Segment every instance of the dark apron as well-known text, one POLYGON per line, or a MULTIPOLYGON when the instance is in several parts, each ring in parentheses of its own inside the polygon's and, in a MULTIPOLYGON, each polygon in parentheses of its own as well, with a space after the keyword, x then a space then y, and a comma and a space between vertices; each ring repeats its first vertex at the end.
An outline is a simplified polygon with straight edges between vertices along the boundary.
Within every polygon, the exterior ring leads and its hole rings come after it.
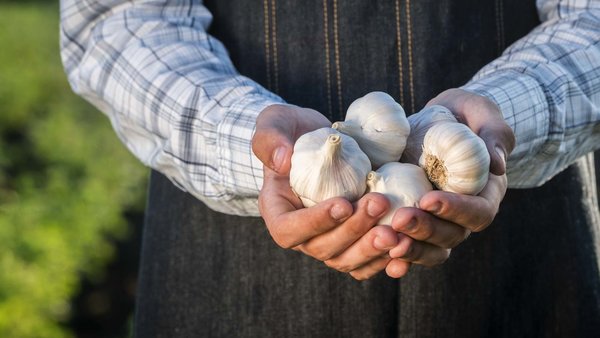
MULTIPOLYGON (((493 225, 456 248, 447 264, 431 269, 414 266, 406 277, 396 281, 382 274, 367 282, 358 282, 302 254, 278 248, 271 239, 261 219, 231 216, 213 212, 193 197, 178 190, 160 174, 152 173, 142 253, 135 330, 138 337, 198 337, 203 336, 244 337, 380 337, 403 336, 426 337, 474 337, 589 336, 600 333, 600 284, 597 255, 598 208, 594 199, 593 166, 579 162, 538 189, 509 190, 493 225)), ((287 102, 317 109, 333 121, 340 120, 351 101, 373 90, 383 90, 395 97, 410 114, 419 110, 431 98, 443 90, 464 84, 478 69, 499 55, 504 48, 538 24, 534 0, 399 0, 393 1, 345 0, 301 1, 275 0, 205 1, 215 18, 210 32, 223 41, 239 71, 282 96, 287 102)))

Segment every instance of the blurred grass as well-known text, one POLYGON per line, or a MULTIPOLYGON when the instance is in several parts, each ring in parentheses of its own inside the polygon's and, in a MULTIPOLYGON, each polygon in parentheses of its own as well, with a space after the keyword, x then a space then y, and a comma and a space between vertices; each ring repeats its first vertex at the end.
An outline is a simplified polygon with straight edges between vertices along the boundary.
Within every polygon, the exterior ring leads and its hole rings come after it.
POLYGON ((0 2, 0 337, 69 337, 73 335, 64 324, 70 317, 70 299, 77 292, 81 277, 102 279, 102 268, 113 255, 111 239, 127 237, 128 229, 123 215, 126 210, 141 210, 145 191, 146 170, 127 152, 114 135, 106 118, 71 92, 60 62, 58 38, 58 2, 0 2))

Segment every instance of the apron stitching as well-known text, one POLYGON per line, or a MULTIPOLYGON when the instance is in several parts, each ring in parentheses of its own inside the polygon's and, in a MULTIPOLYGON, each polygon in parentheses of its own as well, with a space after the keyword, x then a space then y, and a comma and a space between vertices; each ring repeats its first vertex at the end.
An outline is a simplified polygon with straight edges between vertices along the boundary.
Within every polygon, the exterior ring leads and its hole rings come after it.
POLYGON ((401 38, 400 23, 400 9, 399 0, 395 0, 396 31, 397 48, 399 79, 399 84, 400 102, 403 107, 404 105, 404 98, 403 77, 403 71, 401 43, 402 42, 401 38))
POLYGON ((505 43, 504 42, 504 35, 503 12, 503 7, 502 0, 496 0, 495 3, 495 9, 497 37, 498 53, 502 53, 503 52, 505 43))
POLYGON ((334 41, 336 72, 338 98, 340 117, 344 116, 343 112, 342 87, 340 64, 339 48, 338 25, 337 4, 337 0, 333 0, 333 8, 334 30, 334 41))
POLYGON ((500 52, 502 52, 506 46, 505 37, 504 18, 504 14, 503 1, 501 0, 499 0, 500 8, 500 17, 501 37, 501 47, 502 47, 500 52))
POLYGON ((408 48, 409 52, 408 56, 409 64, 409 79, 410 83, 409 84, 411 100, 411 108, 413 113, 415 110, 414 93, 413 74, 412 41, 412 28, 410 10, 410 0, 406 0, 406 10, 407 20, 408 48))
POLYGON ((268 88, 272 89, 271 71, 270 48, 270 43, 269 38, 270 34, 269 17, 269 7, 268 0, 263 0, 264 14, 264 27, 265 49, 265 54, 266 72, 268 88))
POLYGON ((333 117, 332 112, 332 107, 331 86, 331 79, 330 72, 331 74, 330 63, 330 52, 329 48, 328 27, 329 26, 328 21, 328 7, 327 0, 323 0, 323 7, 324 29, 325 56, 325 67, 327 88, 328 112, 330 117, 333 117))
POLYGON ((276 28, 277 30, 276 21, 276 0, 271 1, 272 6, 271 10, 272 26, 272 34, 273 56, 274 77, 275 83, 275 91, 279 93, 278 68, 278 60, 277 45, 277 41, 276 28))

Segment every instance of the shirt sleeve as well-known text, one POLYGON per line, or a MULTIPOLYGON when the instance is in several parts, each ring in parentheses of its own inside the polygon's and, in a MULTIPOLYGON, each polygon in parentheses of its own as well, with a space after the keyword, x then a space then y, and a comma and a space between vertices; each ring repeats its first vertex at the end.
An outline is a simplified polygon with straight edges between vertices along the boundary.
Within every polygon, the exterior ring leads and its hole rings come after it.
POLYGON ((527 188, 541 185, 572 163, 579 157, 600 147, 600 0, 538 1, 538 12, 543 23, 526 36, 509 47, 502 56, 482 69, 462 88, 485 96, 497 103, 506 121, 514 131, 517 142, 516 147, 508 159, 507 168, 509 188, 527 188))
POLYGON ((163 173, 176 185, 204 202, 213 209, 230 214, 258 216, 257 197, 262 184, 262 164, 251 152, 251 141, 257 116, 266 106, 283 101, 251 80, 237 73, 221 43, 207 34, 206 30, 213 17, 199 1, 129 1, 61 0, 61 55, 72 89, 106 113, 120 138, 130 151, 145 164, 163 173))

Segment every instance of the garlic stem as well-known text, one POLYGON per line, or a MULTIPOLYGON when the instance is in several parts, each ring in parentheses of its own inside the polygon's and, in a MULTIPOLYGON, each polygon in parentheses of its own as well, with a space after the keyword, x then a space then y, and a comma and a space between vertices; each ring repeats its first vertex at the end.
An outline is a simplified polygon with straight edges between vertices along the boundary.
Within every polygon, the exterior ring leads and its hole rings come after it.
POLYGON ((362 130, 361 126, 356 124, 351 121, 337 121, 339 122, 334 122, 332 125, 332 129, 334 129, 338 131, 354 137, 358 131, 362 130))
POLYGON ((325 155, 329 158, 333 158, 340 149, 342 148, 341 137, 339 134, 330 134, 327 138, 327 139, 324 145, 323 144, 325 155))
POLYGON ((382 179, 382 176, 378 173, 374 171, 371 171, 367 176, 367 184, 372 190, 376 184, 382 179))

